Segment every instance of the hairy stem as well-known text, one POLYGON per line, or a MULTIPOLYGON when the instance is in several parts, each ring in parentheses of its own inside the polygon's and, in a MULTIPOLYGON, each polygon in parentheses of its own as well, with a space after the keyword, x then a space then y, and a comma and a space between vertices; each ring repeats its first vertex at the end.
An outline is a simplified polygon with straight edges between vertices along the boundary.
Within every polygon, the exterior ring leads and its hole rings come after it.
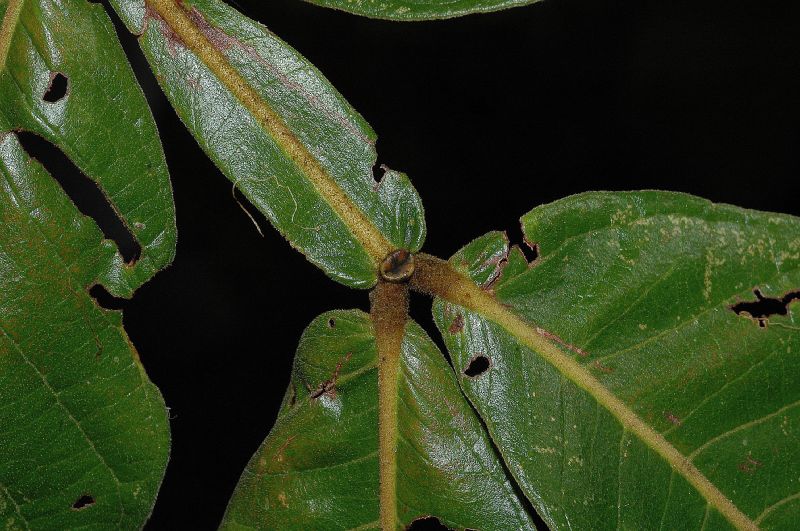
POLYGON ((379 482, 380 518, 381 528, 386 531, 398 528, 396 480, 397 470, 397 442, 398 426, 397 421, 398 383, 402 343, 408 314, 408 286, 403 283, 392 283, 381 280, 371 294, 371 318, 374 326, 379 365, 379 482))

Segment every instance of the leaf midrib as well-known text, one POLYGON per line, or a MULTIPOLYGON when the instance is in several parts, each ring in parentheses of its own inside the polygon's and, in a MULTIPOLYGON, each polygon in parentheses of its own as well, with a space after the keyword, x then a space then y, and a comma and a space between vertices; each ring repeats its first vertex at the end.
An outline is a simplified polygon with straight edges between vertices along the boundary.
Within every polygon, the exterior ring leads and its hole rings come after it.
POLYGON ((645 422, 586 368, 561 350, 557 344, 543 335, 541 330, 524 321, 512 311, 461 273, 455 270, 447 263, 425 255, 418 255, 418 263, 428 269, 428 278, 420 278, 415 288, 424 291, 428 291, 445 300, 470 310, 497 324, 518 341, 537 354, 569 380, 589 394, 600 405, 613 415, 626 431, 635 436, 659 455, 679 474, 697 490, 704 499, 738 529, 758 530, 756 524, 729 499, 698 469, 663 436, 645 422))
POLYGON ((235 68, 224 54, 207 38, 179 2, 172 0, 147 0, 147 4, 154 10, 181 40, 225 86, 247 110, 304 175, 362 246, 377 266, 393 249, 392 245, 359 208, 287 125, 275 110, 235 68))
POLYGON ((0 27, 0 73, 4 72, 10 48, 12 39, 17 27, 25 0, 9 0, 7 8, 0 27))

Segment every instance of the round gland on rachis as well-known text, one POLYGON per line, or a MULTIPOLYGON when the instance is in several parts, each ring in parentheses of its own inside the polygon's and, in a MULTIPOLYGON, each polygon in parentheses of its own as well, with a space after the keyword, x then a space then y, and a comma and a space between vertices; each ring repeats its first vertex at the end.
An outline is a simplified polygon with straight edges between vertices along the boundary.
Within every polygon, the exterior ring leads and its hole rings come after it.
POLYGON ((392 251, 381 263, 379 269, 380 277, 385 281, 397 283, 407 282, 414 273, 414 255, 408 251, 403 249, 392 251))

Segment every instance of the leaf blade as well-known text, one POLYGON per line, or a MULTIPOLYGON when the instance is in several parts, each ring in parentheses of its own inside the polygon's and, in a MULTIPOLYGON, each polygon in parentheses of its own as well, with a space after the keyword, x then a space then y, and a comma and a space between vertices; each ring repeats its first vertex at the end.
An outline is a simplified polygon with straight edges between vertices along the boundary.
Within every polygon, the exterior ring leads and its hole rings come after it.
MULTIPOLYGON (((222 528, 283 528, 304 527, 379 528, 378 486, 377 357, 374 332, 368 315, 355 311, 329 312, 315 319, 301 338, 292 379, 275 426, 248 466, 226 512, 222 528)), ((440 353, 416 323, 407 324, 399 381, 397 506, 399 525, 406 525, 419 516, 437 515, 446 525, 486 529, 533 528, 507 480, 474 414, 458 391, 452 373, 440 353), (445 408, 434 398, 444 396, 445 408)))
POLYGON ((92 221, 79 213, 40 165, 28 157, 13 134, 0 135, 0 221, 5 229, 0 234, 0 399, 6 407, 0 408, 0 441, 5 455, 0 465, 0 483, 6 503, 0 504, 0 515, 9 526, 61 528, 89 527, 141 527, 151 512, 166 466, 170 439, 166 409, 158 389, 148 380, 137 354, 124 331, 120 312, 101 310, 86 291, 98 278, 115 249, 101 245, 102 235, 92 221))
MULTIPOLYGON (((519 270, 479 290, 493 311, 472 305, 469 310, 437 301, 435 314, 456 365, 462 372, 477 349, 489 349, 494 363, 491 379, 460 377, 464 389, 477 408, 526 493, 552 526, 602 521, 611 526, 674 526, 677 502, 689 522, 698 527, 705 518, 750 529, 765 508, 742 493, 760 492, 766 505, 792 493, 792 457, 797 453, 790 430, 782 434, 774 424, 752 434, 747 451, 693 454, 701 444, 740 420, 791 404, 797 370, 777 371, 775 366, 800 338, 790 316, 773 318, 770 335, 729 308, 757 282, 779 292, 797 283, 800 225, 795 218, 716 205, 690 196, 657 192, 583 194, 535 209, 522 220, 527 239, 539 243, 540 257, 529 269, 519 270), (751 383, 736 382, 716 396, 719 386, 749 369, 756 382, 781 389, 781 397, 770 398, 751 383), (458 314, 463 322, 462 333, 447 333, 458 314), (752 369, 771 355, 773 366, 767 371, 752 369), (521 412, 520 397, 526 397, 533 413, 521 412), (696 422, 690 418, 694 407, 706 408, 696 422), (557 483, 574 495, 567 501, 558 492, 557 483), (779 282, 773 273, 778 262, 784 272, 779 282), (776 447, 783 457, 763 459, 776 447), (520 437, 519 422, 533 426, 520 437), (607 356, 619 347, 625 351, 622 357, 607 356), (615 477, 627 485, 616 490, 615 477)), ((479 282, 484 260, 463 261, 461 252, 451 262, 479 282)), ((471 245, 504 248, 502 238, 490 234, 471 245)))
POLYGON ((176 242, 175 214, 168 171, 153 117, 118 41, 112 23, 101 6, 83 2, 69 2, 58 5, 14 0, 3 3, 8 7, 0 31, 4 39, 0 46, 0 96, 4 100, 0 112, 0 131, 23 130, 33 132, 60 148, 80 170, 97 184, 125 226, 141 247, 141 256, 132 264, 126 264, 120 255, 110 257, 103 276, 103 283, 114 295, 130 297, 135 289, 173 260, 176 242), (64 75, 67 88, 55 102, 47 101, 46 97, 54 77, 64 75))
POLYGON ((5 407, 0 408, 1 442, 4 458, 0 464, 0 515, 10 528, 139 528, 149 517, 167 464, 170 442, 166 408, 158 389, 148 380, 137 353, 123 329, 121 314, 99 308, 87 290, 100 283, 115 295, 130 297, 137 288, 172 261, 175 252, 176 232, 170 180, 154 121, 109 20, 101 5, 78 1, 46 2, 0 0, 0 225, 0 397, 5 407), (62 151, 98 188, 141 249, 139 257, 127 264, 114 243, 105 238, 92 219, 81 214, 48 172, 25 152, 13 130, 34 132, 62 151))
POLYGON ((188 3, 186 9, 170 1, 152 0, 147 29, 139 41, 173 107, 209 156, 232 182, 277 228, 297 248, 334 279, 352 287, 365 288, 375 284, 377 264, 397 247, 416 251, 424 240, 425 224, 420 200, 405 175, 389 171, 379 184, 372 179, 372 168, 375 162, 374 133, 312 65, 261 26, 220 2, 205 0, 188 3), (399 195, 405 198, 401 212, 394 201, 399 195), (229 146, 230 137, 240 140, 235 149, 229 146))

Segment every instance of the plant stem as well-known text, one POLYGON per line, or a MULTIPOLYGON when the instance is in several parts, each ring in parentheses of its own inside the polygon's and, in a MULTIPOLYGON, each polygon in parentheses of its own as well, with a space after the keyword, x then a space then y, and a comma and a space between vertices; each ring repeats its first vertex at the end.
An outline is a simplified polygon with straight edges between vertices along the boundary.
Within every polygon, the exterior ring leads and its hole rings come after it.
POLYGON ((384 531, 397 529, 397 445, 398 425, 397 421, 398 385, 402 344, 408 313, 408 286, 404 283, 392 283, 381 280, 371 294, 371 317, 375 331, 376 344, 378 356, 379 410, 379 480, 380 521, 381 527, 384 531))

